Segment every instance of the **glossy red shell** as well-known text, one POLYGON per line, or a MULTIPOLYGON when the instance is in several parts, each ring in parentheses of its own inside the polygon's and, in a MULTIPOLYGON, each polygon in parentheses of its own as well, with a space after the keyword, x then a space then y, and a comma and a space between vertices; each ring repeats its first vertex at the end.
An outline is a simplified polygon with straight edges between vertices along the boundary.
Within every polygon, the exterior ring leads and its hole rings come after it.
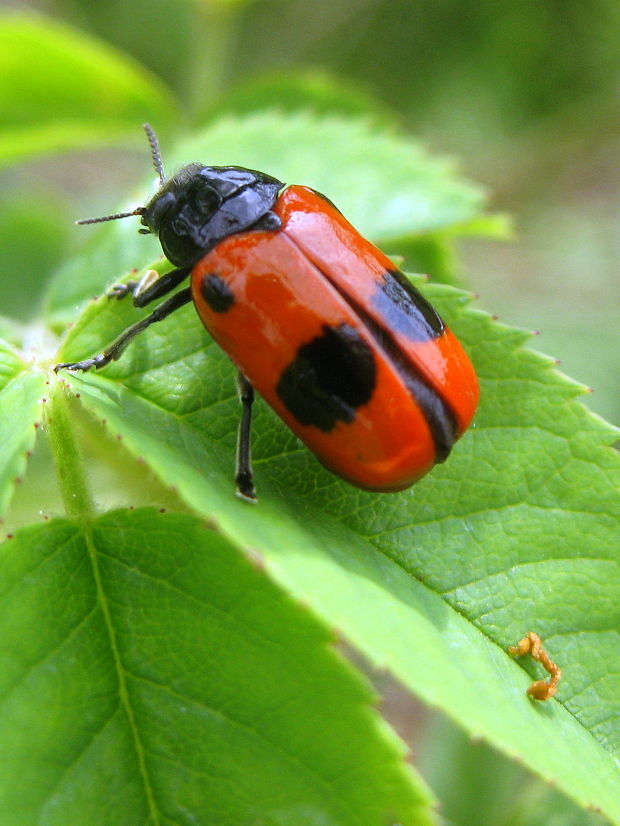
MULTIPOLYGON (((354 307, 363 307, 364 313, 380 326, 386 323, 368 299, 386 271, 395 269, 391 261, 358 233, 329 202, 307 187, 291 186, 280 195, 274 209, 283 223, 278 232, 252 231, 227 237, 197 263, 192 272, 192 297, 205 327, 266 401, 327 468, 356 486, 386 492, 406 488, 429 471, 436 460, 435 443, 426 419, 398 369, 354 307), (353 422, 340 421, 327 433, 314 426, 301 424, 283 403, 275 389, 284 371, 296 357, 300 346, 320 336, 325 325, 335 326, 349 324, 371 348, 376 362, 376 387, 369 401, 357 408, 353 422), (201 289, 204 277, 214 273, 228 286, 235 299, 225 312, 217 312, 204 300, 201 289)), ((473 418, 478 398, 478 385, 471 363, 453 334, 446 328, 436 337, 421 342, 397 338, 400 350, 453 412, 459 437, 473 418)))

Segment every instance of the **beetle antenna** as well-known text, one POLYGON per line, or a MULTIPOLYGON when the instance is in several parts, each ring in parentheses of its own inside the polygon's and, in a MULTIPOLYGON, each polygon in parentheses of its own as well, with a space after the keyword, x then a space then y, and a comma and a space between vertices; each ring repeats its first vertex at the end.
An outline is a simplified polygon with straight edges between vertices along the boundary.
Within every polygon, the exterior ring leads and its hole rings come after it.
POLYGON ((152 127, 146 122, 143 126, 145 131, 150 145, 153 165, 159 177, 160 187, 165 183, 165 175, 158 140, 152 127))
POLYGON ((133 216, 145 214, 145 207, 139 207, 132 211, 113 214, 105 216, 92 218, 82 219, 75 222, 79 225, 99 223, 123 218, 133 216))

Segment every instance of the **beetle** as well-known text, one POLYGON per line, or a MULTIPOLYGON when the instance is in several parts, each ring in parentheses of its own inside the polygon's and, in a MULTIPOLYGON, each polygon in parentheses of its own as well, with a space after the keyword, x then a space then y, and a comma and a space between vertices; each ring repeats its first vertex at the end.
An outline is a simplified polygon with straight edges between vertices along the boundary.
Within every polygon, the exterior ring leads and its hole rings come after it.
POLYGON ((236 479, 237 494, 248 500, 256 499, 249 446, 254 388, 328 469, 356 487, 381 493, 406 489, 448 456, 454 442, 464 433, 474 416, 479 394, 475 372, 463 348, 432 306, 382 252, 361 236, 326 197, 306 186, 288 185, 264 173, 236 166, 216 167, 192 162, 170 178, 165 177, 158 141, 150 125, 144 124, 160 188, 146 205, 129 212, 78 221, 82 225, 140 215, 143 233, 157 233, 165 256, 176 268, 156 279, 148 278, 112 287, 109 297, 131 296, 137 308, 169 294, 188 277, 191 284, 168 297, 150 314, 130 327, 99 355, 82 361, 57 364, 54 370, 87 371, 116 361, 136 334, 192 301, 208 332, 236 365, 242 412, 238 435, 236 479))

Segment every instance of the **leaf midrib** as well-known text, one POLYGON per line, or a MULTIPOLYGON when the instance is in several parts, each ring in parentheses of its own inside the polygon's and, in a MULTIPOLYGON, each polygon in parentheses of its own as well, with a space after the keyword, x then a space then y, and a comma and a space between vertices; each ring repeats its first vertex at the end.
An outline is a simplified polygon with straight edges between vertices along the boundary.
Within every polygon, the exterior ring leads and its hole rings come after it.
POLYGON ((161 822, 146 764, 144 748, 130 700, 125 671, 117 641, 108 601, 103 584, 98 559, 98 554, 91 523, 84 523, 84 535, 93 574, 97 598, 103 616, 118 682, 120 703, 126 716, 138 764, 139 771, 143 786, 149 814, 153 826, 161 826, 161 822))

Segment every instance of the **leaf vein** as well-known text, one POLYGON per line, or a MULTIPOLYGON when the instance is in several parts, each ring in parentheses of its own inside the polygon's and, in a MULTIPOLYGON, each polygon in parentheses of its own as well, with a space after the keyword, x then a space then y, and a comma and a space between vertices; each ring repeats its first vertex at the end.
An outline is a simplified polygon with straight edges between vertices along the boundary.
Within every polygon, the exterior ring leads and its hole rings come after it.
MULTIPOLYGON (((208 705, 200 698, 195 697, 190 694, 184 695, 173 689, 170 685, 161 683, 138 674, 128 673, 131 678, 152 686, 185 703, 189 700, 199 708, 217 717, 228 724, 250 734, 267 745, 296 766, 300 766, 309 775, 317 781, 320 788, 324 788, 329 795, 343 808, 349 810, 356 822, 358 819, 350 804, 340 796, 338 791, 330 779, 322 776, 316 768, 304 762, 301 756, 290 751, 281 743, 267 737, 265 733, 245 722, 238 720, 221 710, 208 705)), ((169 756, 160 754, 152 749, 148 749, 150 754, 174 762, 169 756)), ((199 772, 189 766, 183 766, 189 771, 198 776, 210 777, 205 773, 199 772)), ((365 826, 361 822, 359 826, 365 826)))
POLYGON ((139 772, 141 777, 149 813, 153 826, 161 826, 161 821, 145 760, 145 751, 132 705, 126 679, 127 672, 123 663, 105 590, 97 557, 99 553, 92 531, 92 525, 85 528, 85 536, 92 567, 99 603, 101 607, 107 632, 118 680, 120 704, 124 710, 136 754, 139 772))

